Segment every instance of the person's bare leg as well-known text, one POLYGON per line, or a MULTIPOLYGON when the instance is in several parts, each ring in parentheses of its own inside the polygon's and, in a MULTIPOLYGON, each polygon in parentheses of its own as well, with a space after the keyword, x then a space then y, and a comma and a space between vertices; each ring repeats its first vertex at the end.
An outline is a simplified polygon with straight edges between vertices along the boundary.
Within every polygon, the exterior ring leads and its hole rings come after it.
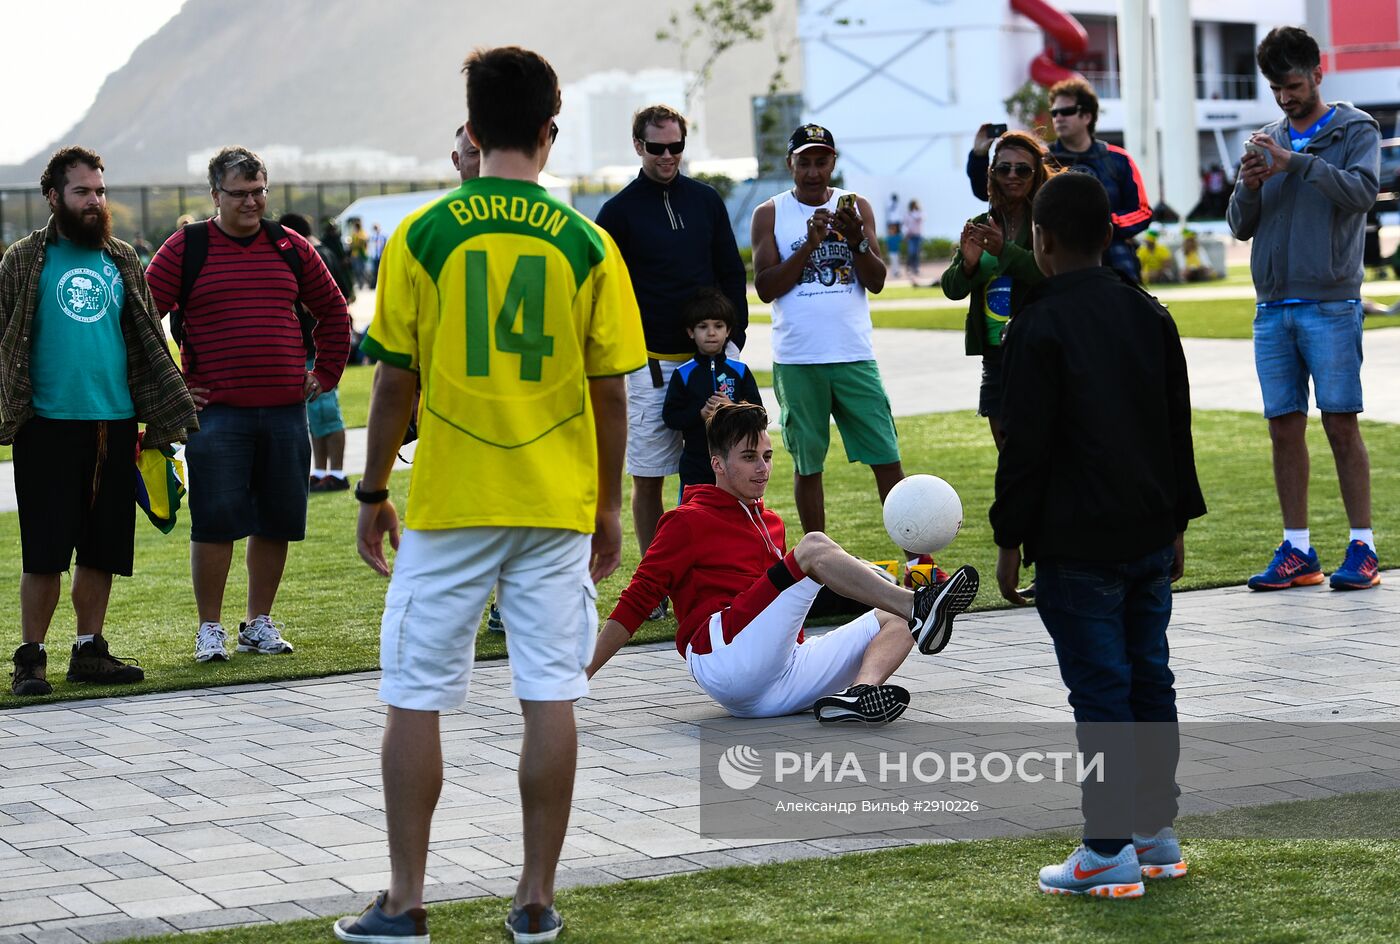
POLYGON ((905 477, 901 462, 897 461, 893 463, 870 466, 876 481, 879 497, 882 503, 890 491, 896 485, 905 477))
POLYGON ((825 526, 824 499, 824 489, 822 473, 818 472, 808 475, 794 474, 794 498, 803 530, 807 533, 822 532, 825 526))
POLYGON ((877 574, 872 567, 850 555, 823 532, 807 532, 793 550, 795 560, 804 573, 836 593, 871 607, 902 617, 907 622, 913 612, 914 592, 891 583, 877 574))
POLYGON ((1308 515, 1308 483, 1310 471, 1309 456, 1305 437, 1307 417, 1300 411, 1269 419, 1275 482, 1285 528, 1302 529, 1307 527, 1308 515))
POLYGON ((664 477, 651 477, 633 476, 632 507, 634 526, 640 553, 644 555, 651 542, 663 510, 664 477))
POLYGON ((875 611, 882 628, 871 641, 864 654, 855 684, 883 685, 902 663, 913 648, 914 638, 905 619, 886 611, 875 611))
POLYGON ((395 916, 410 908, 421 907, 432 816, 441 791, 443 771, 438 712, 403 709, 390 706, 388 710, 381 751, 381 771, 384 787, 387 829, 391 871, 388 894, 382 910, 395 916))
POLYGON ((1322 420, 1333 454, 1344 504, 1351 528, 1371 528, 1372 519, 1369 454, 1361 434, 1356 414, 1342 414, 1322 413, 1322 420))
POLYGON ((248 574, 247 621, 251 621, 257 616, 271 613, 285 567, 288 550, 288 542, 254 535, 247 538, 246 561, 248 574))
POLYGON ((113 575, 105 571, 78 565, 74 569, 70 593, 76 616, 76 635, 101 635, 110 597, 113 575))
POLYGON ((326 457, 328 464, 324 466, 317 465, 318 468, 337 469, 344 470, 344 459, 346 443, 346 434, 343 429, 324 437, 326 444, 326 457))
POLYGON ((576 765, 577 741, 572 701, 521 701, 524 729, 518 776, 521 795, 524 832, 524 864, 515 896, 516 905, 553 904, 555 874, 569 819, 576 765))
POLYGON ((331 467, 327 465, 328 455, 328 443, 329 437, 312 437, 313 469, 319 469, 324 470, 331 467))
POLYGON ((55 612, 61 589, 61 574, 40 574, 22 573, 20 583, 21 639, 23 643, 43 643, 55 612))
POLYGON ((201 542, 191 541, 191 568, 193 588, 200 622, 221 622, 222 606, 226 583, 232 557, 233 542, 201 542))

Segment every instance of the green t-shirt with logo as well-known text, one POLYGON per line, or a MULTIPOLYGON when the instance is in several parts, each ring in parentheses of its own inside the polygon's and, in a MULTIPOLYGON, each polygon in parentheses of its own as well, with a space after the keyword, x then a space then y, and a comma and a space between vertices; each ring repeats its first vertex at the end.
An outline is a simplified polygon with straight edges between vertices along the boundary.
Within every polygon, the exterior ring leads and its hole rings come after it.
POLYGON ((126 344, 120 327, 125 287, 114 260, 102 249, 86 249, 62 238, 47 248, 31 340, 30 369, 35 413, 45 418, 71 420, 106 420, 132 418, 136 413, 128 386, 126 344))

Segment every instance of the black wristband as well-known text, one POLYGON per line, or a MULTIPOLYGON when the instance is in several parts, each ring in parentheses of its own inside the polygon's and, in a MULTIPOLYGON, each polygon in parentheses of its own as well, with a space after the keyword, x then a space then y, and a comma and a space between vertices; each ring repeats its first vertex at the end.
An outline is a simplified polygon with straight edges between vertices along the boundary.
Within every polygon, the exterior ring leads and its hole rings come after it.
POLYGON ((388 487, 378 490, 370 491, 362 490, 363 480, 355 486, 353 495, 360 502, 368 504, 375 504, 383 502, 387 500, 390 494, 388 487))

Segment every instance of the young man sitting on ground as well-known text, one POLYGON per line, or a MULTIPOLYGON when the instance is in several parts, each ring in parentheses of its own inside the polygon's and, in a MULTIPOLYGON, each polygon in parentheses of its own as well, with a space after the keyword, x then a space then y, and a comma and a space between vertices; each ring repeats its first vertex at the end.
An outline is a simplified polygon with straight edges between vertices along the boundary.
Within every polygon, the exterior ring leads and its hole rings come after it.
POLYGON ((698 685, 735 717, 774 717, 813 708, 818 721, 884 723, 896 719, 910 703, 907 689, 886 683, 917 642, 922 653, 937 653, 947 644, 954 615, 965 610, 976 596, 979 576, 971 566, 960 567, 945 583, 911 590, 899 587, 818 531, 806 534, 792 551, 786 552, 783 521, 761 503, 773 465, 767 413, 755 404, 723 404, 709 418, 706 435, 716 484, 688 486, 683 504, 662 517, 650 547, 599 636, 587 674, 590 678, 622 647, 663 597, 672 599, 678 624, 676 643, 698 685), (822 585, 874 609, 818 638, 804 640, 802 623, 822 585))

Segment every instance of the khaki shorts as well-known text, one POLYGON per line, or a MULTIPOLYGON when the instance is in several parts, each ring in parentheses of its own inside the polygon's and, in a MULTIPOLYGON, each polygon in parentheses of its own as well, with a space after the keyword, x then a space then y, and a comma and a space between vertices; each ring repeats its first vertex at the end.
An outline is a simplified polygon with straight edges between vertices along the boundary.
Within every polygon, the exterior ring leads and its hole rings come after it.
POLYGON ((671 375, 684 361, 658 360, 662 381, 661 387, 655 387, 650 364, 627 375, 628 434, 626 452, 627 473, 632 476, 661 478, 679 473, 683 442, 683 432, 666 426, 662 418, 664 402, 671 375))
POLYGON ((810 475, 822 472, 830 441, 830 420, 834 418, 843 440, 848 461, 875 466, 900 462, 900 456, 891 408, 875 361, 806 365, 773 364, 775 394, 781 406, 781 422, 784 445, 793 457, 797 474, 810 475))

